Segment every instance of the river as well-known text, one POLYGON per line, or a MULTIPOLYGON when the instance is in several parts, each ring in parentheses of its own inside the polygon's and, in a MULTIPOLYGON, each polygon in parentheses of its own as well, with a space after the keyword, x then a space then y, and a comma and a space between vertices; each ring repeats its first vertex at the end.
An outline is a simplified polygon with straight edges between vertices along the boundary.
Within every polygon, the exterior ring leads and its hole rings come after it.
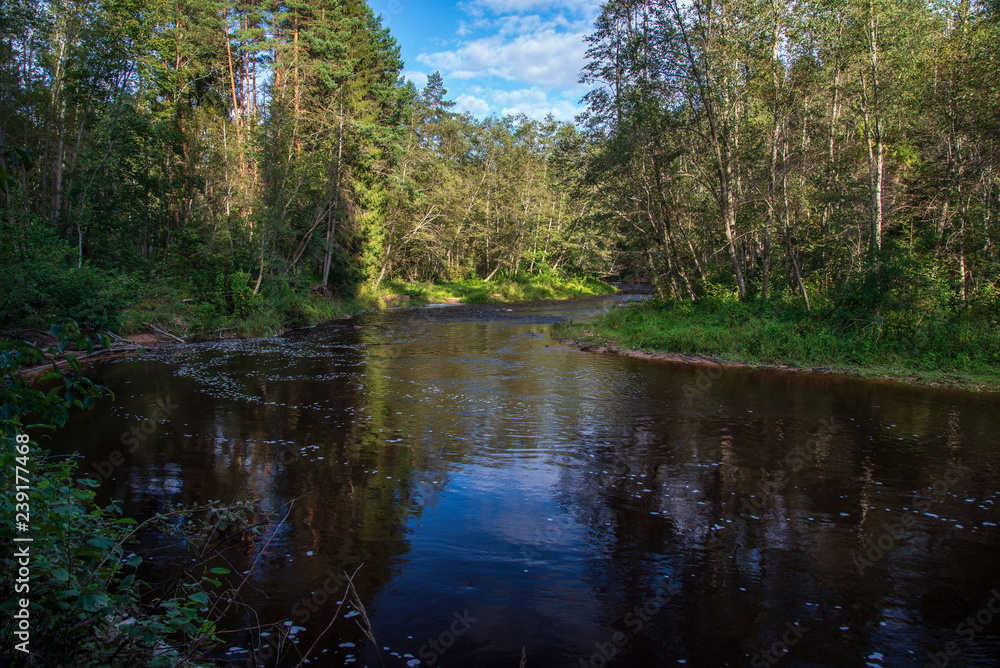
MULTIPOLYGON (((127 511, 142 518, 170 503, 257 498, 283 522, 229 557, 245 584, 243 598, 255 614, 228 620, 233 624, 289 620, 293 632, 278 664, 293 667, 314 643, 311 666, 519 666, 558 668, 620 666, 997 666, 1000 656, 1000 397, 838 377, 690 366, 582 352, 551 339, 548 325, 558 320, 584 320, 622 298, 567 302, 393 310, 274 338, 189 345, 96 366, 87 373, 118 396, 75 418, 53 438, 55 451, 82 453, 81 469, 101 478, 100 497, 121 499, 127 511), (344 594, 343 571, 353 576, 363 613, 344 594)), ((176 539, 161 538, 146 563, 164 573, 189 559, 176 539)), ((233 665, 246 665, 251 638, 237 634, 219 652, 233 665)), ((258 639, 262 657, 275 656, 278 633, 258 639)))

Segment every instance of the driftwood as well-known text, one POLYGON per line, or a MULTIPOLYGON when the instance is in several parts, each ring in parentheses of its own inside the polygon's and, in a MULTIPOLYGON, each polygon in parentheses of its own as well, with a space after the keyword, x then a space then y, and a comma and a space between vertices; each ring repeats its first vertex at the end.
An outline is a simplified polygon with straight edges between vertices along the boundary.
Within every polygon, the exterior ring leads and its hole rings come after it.
POLYGON ((132 343, 131 342, 109 331, 103 332, 105 334, 109 337, 114 339, 120 343, 128 345, 132 343))
MULTIPOLYGON (((144 347, 133 344, 127 345, 112 345, 111 347, 97 350, 90 354, 73 354, 80 351, 66 351, 66 354, 70 354, 74 356, 78 362, 84 362, 91 361, 100 356, 134 353, 144 347)), ((16 375, 25 378, 32 378, 39 376, 52 370, 53 364, 60 369, 69 366, 69 362, 65 358, 48 361, 44 364, 19 370, 16 375)))
POLYGON ((157 327, 150 323, 146 323, 148 327, 157 332, 179 343, 186 343, 184 340, 161 329, 157 327))

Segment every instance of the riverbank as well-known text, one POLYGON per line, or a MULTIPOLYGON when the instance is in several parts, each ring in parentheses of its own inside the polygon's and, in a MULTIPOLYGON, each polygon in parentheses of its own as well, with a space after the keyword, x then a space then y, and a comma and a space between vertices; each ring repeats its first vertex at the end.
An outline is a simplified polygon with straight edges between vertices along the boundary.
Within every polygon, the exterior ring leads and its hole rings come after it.
MULTIPOLYGON (((376 289, 364 286, 348 294, 314 286, 297 290, 272 291, 267 297, 246 291, 210 296, 193 296, 182 288, 159 285, 123 308, 114 326, 100 328, 113 339, 110 349, 95 352, 94 357, 121 354, 165 345, 233 338, 245 338, 276 335, 293 329, 330 323, 365 313, 390 308, 423 306, 427 304, 513 302, 586 298, 616 292, 611 285, 589 277, 542 276, 490 281, 476 278, 432 283, 389 281, 376 289)), ((44 348, 56 343, 39 316, 39 321, 6 332, 4 338, 28 341, 44 348)), ((67 351, 84 358, 80 351, 67 351)))
POLYGON ((983 392, 1000 392, 1000 337, 994 329, 972 326, 960 320, 938 324, 934 331, 918 328, 910 332, 880 332, 876 338, 869 331, 848 328, 817 313, 789 307, 708 300, 696 304, 655 301, 616 308, 587 324, 556 325, 553 335, 584 350, 693 364, 708 364, 854 376, 935 387, 960 388, 983 392))
POLYGON ((389 281, 376 288, 361 285, 355 292, 342 294, 316 286, 298 291, 288 290, 265 298, 258 295, 238 294, 217 300, 193 299, 183 293, 167 291, 142 299, 125 311, 121 319, 121 337, 136 341, 136 336, 151 335, 156 342, 189 342, 213 339, 242 338, 276 335, 297 328, 320 325, 387 308, 453 303, 479 303, 571 299, 610 294, 616 290, 610 285, 589 277, 563 277, 545 276, 493 281, 477 279, 431 283, 389 281))

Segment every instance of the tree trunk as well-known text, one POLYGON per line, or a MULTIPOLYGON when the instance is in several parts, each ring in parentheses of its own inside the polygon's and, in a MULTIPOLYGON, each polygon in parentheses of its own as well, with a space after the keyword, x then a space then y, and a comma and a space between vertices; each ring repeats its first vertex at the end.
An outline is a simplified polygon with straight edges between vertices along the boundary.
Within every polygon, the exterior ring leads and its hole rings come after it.
POLYGON ((776 5, 772 2, 773 19, 772 24, 772 48, 771 59, 772 81, 774 99, 772 101, 772 128, 770 140, 768 193, 762 254, 762 270, 761 299, 766 302, 769 297, 771 235, 772 227, 775 218, 776 178, 779 133, 780 129, 779 120, 779 95, 780 87, 778 67, 779 61, 779 16, 776 5))
POLYGON ((233 108, 233 115, 237 136, 237 145, 241 144, 240 128, 239 105, 236 90, 230 38, 228 24, 228 18, 223 9, 223 28, 225 37, 227 57, 233 108))
POLYGON ((862 94, 861 100, 868 157, 870 204, 871 250, 876 254, 880 251, 883 222, 882 194, 883 186, 884 161, 883 126, 881 111, 879 107, 880 101, 878 73, 878 27, 875 19, 873 0, 869 0, 869 21, 868 34, 870 65, 870 85, 866 80, 863 67, 861 71, 862 94))
POLYGON ((804 300, 807 310, 811 310, 809 297, 799 262, 797 249, 793 247, 790 219, 790 209, 788 195, 788 171, 787 166, 788 140, 786 135, 784 139, 782 150, 782 177, 784 212, 784 233, 788 260, 793 272, 794 277, 804 300))
MULTIPOLYGON (((336 228, 336 204, 328 214, 328 223, 325 240, 325 251, 322 280, 323 286, 327 285, 328 281, 334 243, 334 235, 336 228)), ((337 159, 333 190, 336 203, 339 203, 339 193, 342 167, 344 116, 343 97, 344 91, 340 90, 339 118, 337 159)))

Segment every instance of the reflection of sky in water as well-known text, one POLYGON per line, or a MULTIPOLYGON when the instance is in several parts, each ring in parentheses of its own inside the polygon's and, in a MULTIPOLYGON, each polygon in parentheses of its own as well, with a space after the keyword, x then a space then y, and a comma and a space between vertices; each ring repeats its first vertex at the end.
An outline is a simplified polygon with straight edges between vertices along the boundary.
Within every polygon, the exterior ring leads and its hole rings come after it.
POLYGON ((487 306, 386 313, 277 338, 189 346, 95 369, 119 396, 114 408, 77 419, 60 446, 107 459, 107 443, 151 415, 159 398, 182 406, 134 452, 125 455, 126 485, 112 480, 100 489, 146 511, 161 501, 257 497, 286 519, 267 544, 257 543, 250 602, 266 621, 293 619, 302 652, 327 625, 341 596, 297 618, 329 574, 359 568, 357 583, 381 651, 364 639, 351 617, 334 623, 318 663, 400 666, 416 660, 465 611, 475 618, 434 665, 517 665, 523 647, 530 665, 578 667, 620 632, 627 640, 610 662, 619 665, 746 665, 796 623, 808 629, 781 660, 782 665, 922 665, 949 641, 960 642, 962 665, 989 666, 1000 653, 1000 622, 965 643, 954 628, 984 605, 999 582, 997 399, 842 379, 729 370, 708 375, 701 369, 582 353, 549 339, 544 323, 593 313, 593 301, 555 305, 487 306), (857 564, 893 523, 911 514, 912 523, 861 573, 857 564), (945 490, 933 484, 959 459, 969 470, 945 490), (638 625, 635 610, 652 601, 656 610, 638 625), (677 587, 663 601, 655 597, 667 579, 677 587))

